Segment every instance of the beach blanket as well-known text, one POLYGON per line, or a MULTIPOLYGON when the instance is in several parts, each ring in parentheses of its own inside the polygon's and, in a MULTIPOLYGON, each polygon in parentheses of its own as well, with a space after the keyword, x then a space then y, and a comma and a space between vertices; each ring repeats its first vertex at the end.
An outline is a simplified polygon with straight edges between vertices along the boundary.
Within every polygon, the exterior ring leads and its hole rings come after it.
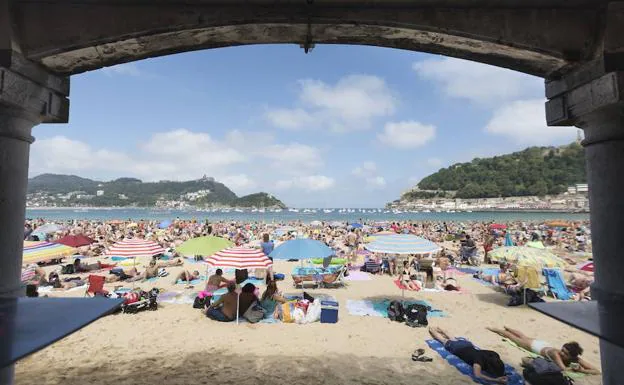
MULTIPOLYGON (((533 358, 541 357, 542 356, 531 351, 527 350, 522 347, 518 345, 513 341, 506 338, 503 338, 503 342, 504 341, 510 345, 520 350, 525 354, 530 357, 533 358)), ((574 379, 578 379, 584 377, 585 375, 586 374, 572 371, 564 371, 563 373, 565 376, 570 378, 574 380, 574 379)))
POLYGON ((344 277, 346 281, 367 281, 371 280, 371 278, 369 274, 364 272, 358 271, 350 271, 348 276, 344 277))
MULTIPOLYGON (((458 357, 449 352, 444 348, 443 344, 436 340, 428 340, 426 341, 430 348, 434 350, 451 365, 453 366, 463 374, 471 377, 474 382, 482 384, 495 384, 492 382, 477 378, 474 374, 473 368, 458 357)), ((524 380, 521 374, 517 373, 511 365, 505 363, 505 374, 508 378, 507 385, 524 385, 524 380)))
POLYGON ((569 291, 567 287, 563 276, 560 270, 556 269, 544 269, 544 274, 546 277, 549 288, 550 291, 554 294, 557 299, 564 300, 569 300, 573 298, 573 293, 569 291))
POLYGON ((159 294, 157 301, 160 305, 162 303, 192 305, 196 296, 197 296, 197 292, 170 291, 159 294))
MULTIPOLYGON (((363 316, 371 316, 388 318, 387 309, 391 301, 389 300, 347 300, 347 310, 350 315, 363 316)), ((403 301, 404 307, 414 304, 418 304, 430 307, 432 310, 428 311, 428 317, 445 317, 446 315, 443 311, 436 309, 427 302, 420 300, 408 300, 403 301)))

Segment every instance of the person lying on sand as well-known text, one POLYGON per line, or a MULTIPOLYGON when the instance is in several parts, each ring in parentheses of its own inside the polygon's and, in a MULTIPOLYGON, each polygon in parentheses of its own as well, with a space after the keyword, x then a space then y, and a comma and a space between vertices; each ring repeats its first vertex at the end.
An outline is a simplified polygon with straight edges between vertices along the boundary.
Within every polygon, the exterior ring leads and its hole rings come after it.
POLYGON ((529 337, 517 330, 506 327, 499 329, 488 327, 487 329, 510 340, 522 348, 551 360, 557 364, 562 371, 568 370, 568 365, 573 371, 588 374, 598 374, 601 372, 580 357, 583 352, 583 350, 577 342, 569 342, 563 345, 561 349, 554 348, 552 344, 548 342, 529 337))
POLYGON ((455 355, 465 362, 473 368, 474 375, 478 378, 501 384, 506 384, 508 379, 505 375, 505 368, 504 364, 497 353, 493 351, 476 349, 471 342, 457 339, 439 327, 430 327, 429 331, 432 337, 442 343, 447 351, 455 355), (484 374, 486 372, 491 375, 484 374))
POLYGON ((593 282, 593 278, 583 274, 573 273, 570 277, 568 286, 574 293, 574 299, 578 301, 587 300, 591 300, 591 285, 593 282))
POLYGON ((506 288, 510 286, 513 286, 518 284, 517 280, 514 278, 512 270, 513 270, 513 266, 502 261, 499 266, 500 268, 500 273, 493 275, 484 275, 481 271, 474 275, 474 277, 493 284, 506 288))
POLYGON ((419 281, 411 279, 411 269, 407 260, 403 261, 403 268, 400 273, 399 277, 399 281, 409 290, 418 291, 422 289, 422 283, 419 281))
POLYGON ((68 290, 77 287, 86 285, 86 281, 79 279, 73 279, 65 281, 61 281, 57 272, 51 272, 49 276, 48 283, 53 286, 53 290, 68 290))
POLYGON ((179 273, 176 277, 173 282, 174 284, 178 282, 179 281, 181 281, 189 283, 195 279, 199 279, 200 275, 199 271, 196 270, 191 273, 187 270, 183 270, 183 271, 179 273))
POLYGON ((235 320, 238 303, 238 296, 236 292, 236 285, 234 282, 230 282, 227 287, 228 293, 224 294, 216 301, 207 308, 205 313, 208 318, 221 322, 230 322, 235 320))
POLYGON ((217 269, 215 273, 208 278, 206 285, 205 290, 209 292, 215 291, 219 289, 228 285, 230 281, 223 277, 223 273, 222 269, 217 269))

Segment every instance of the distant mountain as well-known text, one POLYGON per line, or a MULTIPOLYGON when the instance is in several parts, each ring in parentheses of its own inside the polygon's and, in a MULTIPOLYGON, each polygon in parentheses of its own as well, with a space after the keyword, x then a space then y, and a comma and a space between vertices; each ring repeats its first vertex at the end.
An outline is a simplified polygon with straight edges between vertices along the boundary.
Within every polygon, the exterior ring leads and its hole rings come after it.
POLYGON ((72 175, 44 174, 29 179, 28 192, 32 196, 37 195, 40 200, 46 198, 58 204, 63 203, 68 206, 77 205, 102 206, 154 206, 159 201, 179 201, 198 206, 209 205, 226 205, 238 207, 269 207, 274 206, 284 208, 285 206, 280 200, 266 193, 258 193, 245 196, 240 198, 225 185, 210 178, 205 177, 197 180, 179 182, 175 181, 145 182, 135 178, 121 178, 107 182, 93 180, 72 175))
POLYGON ((422 179, 416 188, 402 195, 402 200, 408 200, 437 197, 478 198, 520 196, 535 195, 539 196, 559 194, 566 191, 568 186, 578 183, 586 183, 586 176, 583 149, 577 142, 569 145, 558 147, 531 147, 519 152, 488 158, 478 158, 466 163, 459 163, 443 169, 422 179))

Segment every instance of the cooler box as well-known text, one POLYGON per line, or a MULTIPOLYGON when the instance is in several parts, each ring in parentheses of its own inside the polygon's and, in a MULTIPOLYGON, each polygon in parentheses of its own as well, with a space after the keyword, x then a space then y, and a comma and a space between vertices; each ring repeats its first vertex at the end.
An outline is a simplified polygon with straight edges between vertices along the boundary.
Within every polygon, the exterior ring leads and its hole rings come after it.
POLYGON ((339 305, 337 301, 323 300, 321 302, 321 312, 320 323, 338 323, 338 309, 339 305))

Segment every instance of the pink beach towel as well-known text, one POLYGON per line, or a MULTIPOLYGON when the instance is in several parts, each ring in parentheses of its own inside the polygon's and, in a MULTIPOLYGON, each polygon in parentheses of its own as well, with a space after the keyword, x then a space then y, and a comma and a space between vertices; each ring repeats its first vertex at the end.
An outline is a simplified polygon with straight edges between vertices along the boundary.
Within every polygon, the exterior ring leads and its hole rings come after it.
POLYGON ((393 281, 398 288, 402 290, 413 291, 421 291, 419 290, 412 290, 406 287, 403 283, 398 280, 395 280, 393 281))

